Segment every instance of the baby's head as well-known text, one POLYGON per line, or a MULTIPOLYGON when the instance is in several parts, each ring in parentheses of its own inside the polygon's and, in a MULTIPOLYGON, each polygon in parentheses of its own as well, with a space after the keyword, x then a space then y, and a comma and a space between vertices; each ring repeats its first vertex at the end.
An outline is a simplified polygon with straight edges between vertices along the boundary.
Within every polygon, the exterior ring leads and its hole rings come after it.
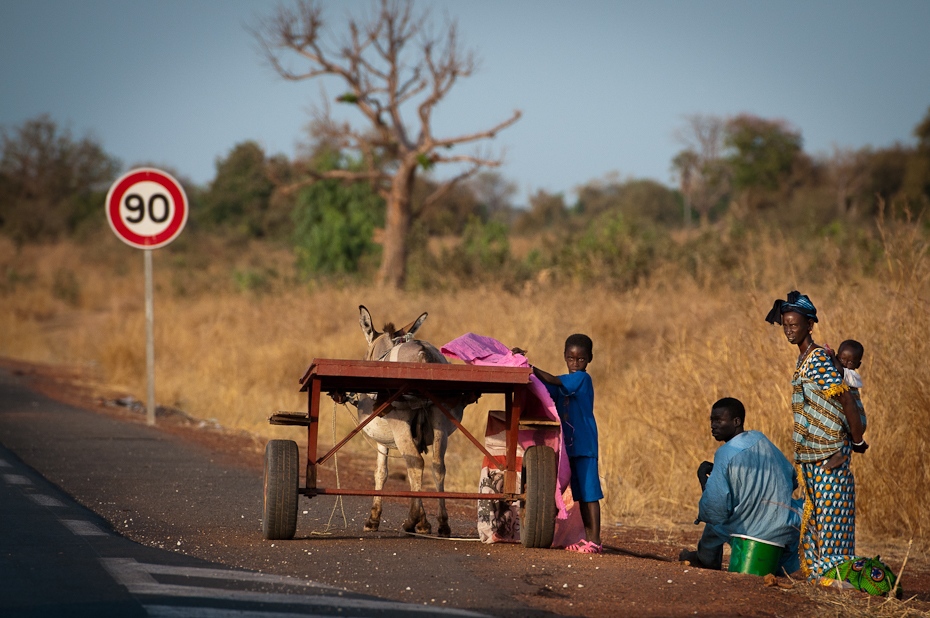
POLYGON ((863 345, 857 341, 853 340, 844 340, 837 349, 837 359, 842 366, 846 369, 856 370, 860 367, 864 352, 863 345))
POLYGON ((593 342, 589 336, 582 334, 573 334, 566 339, 564 351, 564 357, 569 374, 577 371, 586 371, 586 368, 593 358, 593 342))

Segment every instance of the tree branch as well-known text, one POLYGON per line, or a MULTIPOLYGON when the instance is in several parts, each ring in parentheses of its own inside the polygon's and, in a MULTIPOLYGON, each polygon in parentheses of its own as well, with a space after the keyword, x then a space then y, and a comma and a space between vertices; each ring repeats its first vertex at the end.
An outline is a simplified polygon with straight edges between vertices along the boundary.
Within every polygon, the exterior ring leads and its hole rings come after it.
POLYGON ((522 115, 522 111, 518 110, 514 110, 513 114, 510 118, 487 130, 456 137, 431 141, 434 148, 446 147, 478 140, 494 138, 498 132, 512 125, 520 119, 522 115))
POLYGON ((287 184, 279 187, 279 191, 284 195, 290 195, 304 188, 312 185, 318 182, 328 180, 341 180, 345 182, 376 181, 390 179, 383 174, 376 171, 365 171, 333 170, 321 171, 308 169, 302 171, 307 177, 299 181, 287 184))
POLYGON ((467 170, 461 173, 449 180, 442 183, 423 200, 422 208, 426 208, 445 197, 455 186, 473 176, 484 166, 496 167, 500 165, 500 161, 490 163, 478 162, 467 170))
POLYGON ((492 159, 469 155, 462 155, 444 156, 434 152, 429 159, 434 163, 470 163, 477 166, 494 167, 498 167, 503 163, 502 159, 492 159))

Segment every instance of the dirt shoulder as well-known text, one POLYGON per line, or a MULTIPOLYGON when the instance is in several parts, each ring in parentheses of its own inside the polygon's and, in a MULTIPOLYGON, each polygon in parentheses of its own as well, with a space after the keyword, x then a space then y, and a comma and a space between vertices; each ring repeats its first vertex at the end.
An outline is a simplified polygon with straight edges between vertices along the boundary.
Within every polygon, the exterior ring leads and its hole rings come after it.
MULTIPOLYGON (((374 559, 383 545, 382 563, 397 555, 397 547, 408 548, 417 543, 417 569, 448 581, 461 581, 461 590, 478 591, 491 587, 532 609, 533 615, 594 615, 623 614, 664 616, 681 615, 801 616, 821 614, 867 616, 926 615, 930 610, 930 562, 910 555, 903 576, 904 602, 872 598, 860 593, 838 593, 801 582, 780 581, 781 586, 770 586, 760 577, 695 569, 676 560, 680 548, 695 545, 701 528, 652 528, 640 525, 606 526, 603 533, 607 553, 603 556, 582 556, 562 551, 527 550, 518 545, 485 546, 475 543, 452 544, 399 538, 389 533, 372 539, 370 543, 359 542, 360 533, 350 532, 312 549, 320 578, 348 585, 345 579, 357 577, 367 591, 387 597, 430 603, 438 594, 436 589, 411 590, 400 573, 369 580, 345 566, 350 555, 374 559)), ((31 389, 61 402, 129 423, 145 424, 145 413, 130 406, 113 404, 126 394, 113 391, 80 369, 0 359, 0 364, 31 389)), ((219 461, 260 472, 265 440, 243 432, 231 431, 188 416, 179 410, 163 410, 158 419, 158 429, 211 452, 219 461)), ((252 531, 241 539, 229 538, 225 551, 241 546, 240 566, 255 568, 251 554, 274 556, 272 549, 257 541, 252 531)), ((474 505, 460 501, 450 501, 451 514, 466 537, 474 521, 474 505)), ((351 462, 342 464, 343 480, 366 486, 371 471, 351 462)), ((862 549, 877 550, 896 570, 906 558, 902 550, 866 546, 862 549)), ((191 554, 208 560, 230 561, 229 555, 205 546, 191 554)), ((154 542, 144 534, 126 535, 147 545, 154 542)), ((460 591, 455 605, 468 604, 467 594, 460 591)), ((100 514, 117 524, 116 516, 105 509, 100 514)), ((280 563, 275 568, 286 573, 291 568, 280 563)), ((497 615, 521 615, 513 609, 497 615)), ((476 602, 472 607, 489 610, 476 602)))

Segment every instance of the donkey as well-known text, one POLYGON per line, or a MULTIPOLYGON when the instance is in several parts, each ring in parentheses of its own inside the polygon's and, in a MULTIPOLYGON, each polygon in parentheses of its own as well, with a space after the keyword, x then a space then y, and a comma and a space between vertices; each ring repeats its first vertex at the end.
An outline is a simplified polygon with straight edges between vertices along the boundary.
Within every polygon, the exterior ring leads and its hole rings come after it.
MULTIPOLYGON (((444 459, 449 435, 457 428, 432 401, 410 394, 394 402, 387 413, 367 424, 363 431, 377 442, 378 455, 374 477, 376 490, 382 490, 388 474, 388 455, 390 447, 400 451, 406 462, 408 483, 411 491, 421 491, 424 466, 423 454, 432 446, 432 470, 437 491, 443 492, 446 469, 444 459)), ((391 323, 385 324, 383 332, 376 332, 370 314, 366 306, 360 305, 360 325, 369 346, 365 359, 397 362, 450 363, 436 347, 425 341, 412 339, 429 314, 423 313, 413 322, 398 330, 391 323)), ((402 526, 405 531, 429 534, 432 528, 427 518, 421 498, 412 498, 408 517, 402 526)), ((369 517, 363 528, 367 531, 378 531, 382 512, 382 497, 375 495, 369 517)), ((374 395, 361 395, 356 403, 359 423, 368 417, 377 404, 374 395)), ((450 537, 451 533, 444 499, 439 498, 438 536, 450 537)), ((466 398, 464 394, 461 399, 445 406, 458 421, 462 419, 466 398)))

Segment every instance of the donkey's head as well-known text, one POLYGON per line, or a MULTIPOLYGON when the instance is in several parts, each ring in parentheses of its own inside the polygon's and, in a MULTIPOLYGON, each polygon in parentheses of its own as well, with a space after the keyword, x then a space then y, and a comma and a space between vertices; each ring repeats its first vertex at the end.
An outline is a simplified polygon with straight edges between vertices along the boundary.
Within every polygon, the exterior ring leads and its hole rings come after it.
POLYGON ((397 330, 392 323, 385 324, 383 332, 375 331, 369 310, 365 306, 359 305, 360 317, 359 323, 369 345, 365 360, 382 360, 393 347, 411 340, 416 332, 422 325, 428 315, 425 311, 415 321, 397 330))

